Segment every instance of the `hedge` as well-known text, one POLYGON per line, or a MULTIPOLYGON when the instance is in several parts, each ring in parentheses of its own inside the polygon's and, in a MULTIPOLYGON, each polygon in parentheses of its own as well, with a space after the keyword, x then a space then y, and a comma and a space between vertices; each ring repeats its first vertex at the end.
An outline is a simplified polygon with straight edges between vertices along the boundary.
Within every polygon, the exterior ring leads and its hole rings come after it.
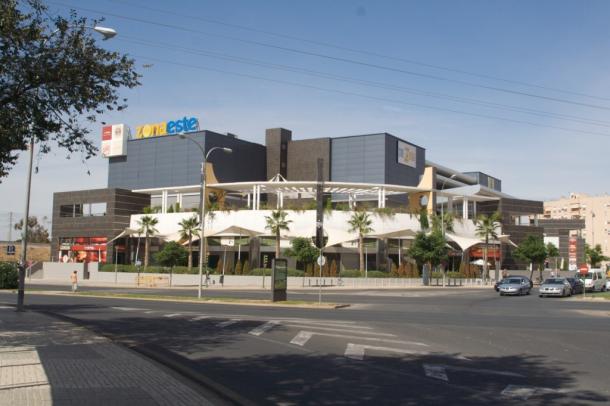
MULTIPOLYGON (((253 269, 247 274, 250 276, 262 276, 263 274, 266 276, 271 276, 272 270, 273 269, 265 268, 255 268, 257 269, 253 269)), ((300 277, 304 276, 304 271, 289 268, 288 271, 288 276, 293 277, 300 277)))
POLYGON ((18 272, 16 264, 6 262, 2 262, 0 265, 0 289, 16 289, 18 286, 18 272))

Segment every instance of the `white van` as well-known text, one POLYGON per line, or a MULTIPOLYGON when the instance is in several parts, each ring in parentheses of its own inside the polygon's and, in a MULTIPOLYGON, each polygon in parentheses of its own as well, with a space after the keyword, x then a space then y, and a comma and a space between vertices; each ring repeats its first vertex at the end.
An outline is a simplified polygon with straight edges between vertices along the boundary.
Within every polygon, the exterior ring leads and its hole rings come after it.
POLYGON ((599 268, 592 268, 585 274, 578 274, 579 277, 584 280, 584 286, 586 291, 606 291, 606 285, 607 279, 606 272, 599 268))

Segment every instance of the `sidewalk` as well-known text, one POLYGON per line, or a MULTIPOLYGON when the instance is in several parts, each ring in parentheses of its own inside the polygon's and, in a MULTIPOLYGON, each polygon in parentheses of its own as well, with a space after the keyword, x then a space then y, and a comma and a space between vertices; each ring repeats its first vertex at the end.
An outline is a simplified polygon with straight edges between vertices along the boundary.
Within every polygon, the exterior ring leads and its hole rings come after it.
POLYGON ((182 383, 163 369, 135 352, 117 345, 105 338, 96 335, 84 328, 32 311, 17 313, 12 306, 0 306, 0 406, 45 405, 95 405, 130 406, 142 404, 151 405, 206 405, 211 403, 200 394, 182 383))

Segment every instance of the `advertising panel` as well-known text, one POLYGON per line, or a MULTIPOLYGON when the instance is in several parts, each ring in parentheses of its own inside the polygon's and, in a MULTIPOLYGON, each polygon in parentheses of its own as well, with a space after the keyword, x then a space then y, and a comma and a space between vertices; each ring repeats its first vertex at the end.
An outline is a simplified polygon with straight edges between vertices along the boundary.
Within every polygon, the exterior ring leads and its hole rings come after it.
POLYGON ((126 155, 126 144, 129 134, 129 128, 124 124, 117 124, 113 125, 109 125, 102 127, 102 132, 101 153, 102 157, 106 158, 126 155))
POLYGON ((197 118, 193 117, 188 118, 184 116, 183 118, 175 120, 161 122, 159 123, 145 124, 136 127, 136 139, 177 134, 191 132, 199 130, 199 122, 197 118))
POLYGON ((398 163, 415 168, 416 168, 416 153, 417 155, 416 147, 401 141, 397 141, 398 143, 398 163))
POLYGON ((568 247, 568 269, 571 271, 576 271, 578 267, 577 262, 577 240, 574 236, 569 238, 568 247))

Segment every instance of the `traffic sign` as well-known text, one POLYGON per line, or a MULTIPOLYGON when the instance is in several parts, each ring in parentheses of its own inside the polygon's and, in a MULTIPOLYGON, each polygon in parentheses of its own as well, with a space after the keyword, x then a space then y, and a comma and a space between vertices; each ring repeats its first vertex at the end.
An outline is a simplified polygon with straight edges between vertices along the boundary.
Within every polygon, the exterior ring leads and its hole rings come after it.
POLYGON ((317 259, 317 264, 320 266, 324 266, 326 263, 326 258, 324 256, 320 255, 317 259))
POLYGON ((579 268, 579 273, 581 274, 585 274, 589 272, 589 269, 587 265, 585 264, 581 264, 579 268))
POLYGON ((7 245, 6 250, 7 251, 6 254, 9 255, 15 255, 16 251, 16 249, 15 245, 7 245))

